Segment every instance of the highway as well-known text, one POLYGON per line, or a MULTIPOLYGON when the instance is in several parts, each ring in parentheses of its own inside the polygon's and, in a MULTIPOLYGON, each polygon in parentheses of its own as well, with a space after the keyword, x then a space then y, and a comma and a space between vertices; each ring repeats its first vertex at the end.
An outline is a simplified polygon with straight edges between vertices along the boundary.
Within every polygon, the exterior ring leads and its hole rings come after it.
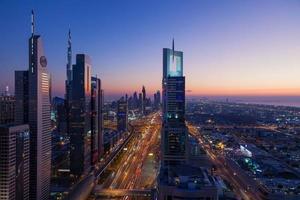
POLYGON ((260 186, 251 178, 247 177, 237 165, 229 158, 225 157, 219 153, 215 152, 211 147, 209 142, 205 140, 205 138, 201 135, 196 127, 190 124, 187 124, 190 134, 198 138, 199 142, 202 146, 205 151, 214 165, 216 166, 218 175, 229 181, 234 187, 234 191, 240 199, 251 200, 259 200, 263 199, 262 195, 256 188, 260 186))
POLYGON ((112 167, 113 176, 104 183, 104 188, 117 189, 133 189, 144 188, 145 185, 150 185, 154 182, 156 177, 152 177, 152 181, 150 180, 146 183, 140 181, 142 176, 142 169, 145 162, 148 156, 156 156, 159 152, 150 152, 155 146, 159 145, 158 136, 160 132, 160 116, 156 113, 133 125, 138 134, 129 143, 124 150, 125 152, 124 156, 122 156, 118 162, 118 165, 112 167))
MULTIPOLYGON (((159 160, 160 138, 161 121, 161 117, 158 112, 149 115, 139 120, 135 120, 131 124, 134 129, 135 133, 125 147, 124 145, 123 151, 109 167, 107 170, 111 173, 104 180, 100 177, 101 181, 96 187, 99 194, 104 192, 102 191, 119 191, 119 189, 135 190, 140 189, 150 189, 155 187, 156 181, 156 177, 158 172, 159 160)), ((97 194, 93 195, 97 197, 97 194)), ((127 196, 126 199, 130 199, 127 196)))

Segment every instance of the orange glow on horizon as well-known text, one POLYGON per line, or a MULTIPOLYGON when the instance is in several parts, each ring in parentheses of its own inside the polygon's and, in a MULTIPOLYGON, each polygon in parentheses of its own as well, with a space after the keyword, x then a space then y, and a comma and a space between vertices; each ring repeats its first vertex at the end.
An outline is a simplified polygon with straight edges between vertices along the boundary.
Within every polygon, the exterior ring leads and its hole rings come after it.
MULTIPOLYGON (((222 87, 212 86, 202 87, 192 86, 186 85, 186 96, 300 96, 300 88, 271 88, 263 87, 265 88, 251 87, 222 87)), ((121 96, 127 94, 130 96, 135 92, 140 93, 142 89, 142 85, 139 87, 129 85, 121 87, 117 85, 111 85, 102 84, 102 88, 104 91, 104 96, 121 96)), ((153 94, 158 90, 162 91, 160 84, 154 85, 145 85, 146 91, 147 96, 153 98, 153 94)), ((65 92, 64 93, 65 88, 59 83, 54 83, 52 90, 53 96, 59 95, 63 97, 65 92)))
POLYGON ((300 88, 203 88, 197 87, 199 88, 192 89, 188 89, 186 93, 187 96, 216 96, 299 96, 300 94, 300 88))

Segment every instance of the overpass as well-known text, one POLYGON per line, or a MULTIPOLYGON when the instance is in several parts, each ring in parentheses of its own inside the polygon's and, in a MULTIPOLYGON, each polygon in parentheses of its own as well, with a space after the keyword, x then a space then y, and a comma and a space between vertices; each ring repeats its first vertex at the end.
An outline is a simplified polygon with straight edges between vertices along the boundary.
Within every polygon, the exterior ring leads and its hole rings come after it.
POLYGON ((122 152, 123 148, 126 147, 126 146, 133 136, 134 134, 135 136, 136 132, 134 128, 131 124, 128 124, 131 128, 130 134, 120 146, 113 152, 112 153, 109 157, 107 162, 101 167, 100 168, 100 169, 95 171, 95 177, 96 181, 98 181, 102 174, 111 164, 117 156, 118 155, 122 152))
POLYGON ((116 189, 103 189, 97 186, 96 186, 93 192, 94 197, 98 198, 105 197, 109 197, 113 198, 129 196, 134 197, 147 197, 150 199, 154 199, 155 195, 156 194, 155 189, 116 189))

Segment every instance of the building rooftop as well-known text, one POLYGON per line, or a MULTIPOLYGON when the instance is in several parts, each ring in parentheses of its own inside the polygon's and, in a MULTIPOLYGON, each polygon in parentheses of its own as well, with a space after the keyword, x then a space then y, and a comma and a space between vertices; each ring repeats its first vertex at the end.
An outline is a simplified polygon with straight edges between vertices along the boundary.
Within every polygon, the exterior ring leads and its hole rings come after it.
POLYGON ((160 174, 160 180, 161 184, 170 186, 174 186, 183 189, 194 190, 198 190, 205 186, 215 186, 214 181, 206 169, 195 167, 188 165, 175 165, 177 166, 173 166, 166 168, 162 168, 160 174))

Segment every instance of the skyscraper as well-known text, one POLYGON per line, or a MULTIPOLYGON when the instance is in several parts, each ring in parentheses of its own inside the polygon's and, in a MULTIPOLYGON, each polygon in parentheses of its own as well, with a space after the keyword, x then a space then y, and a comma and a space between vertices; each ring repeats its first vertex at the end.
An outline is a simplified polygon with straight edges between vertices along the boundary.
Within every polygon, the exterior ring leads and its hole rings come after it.
POLYGON ((159 89, 155 94, 154 92, 154 107, 155 109, 159 109, 160 107, 161 101, 161 97, 159 89))
POLYGON ((70 119, 70 143, 71 147, 70 152, 70 170, 72 175, 80 176, 89 172, 91 165, 91 62, 89 56, 82 54, 76 54, 76 63, 73 67, 72 94, 71 102, 70 119))
POLYGON ((163 165, 176 164, 181 163, 185 163, 187 156, 186 142, 187 140, 187 133, 185 123, 185 78, 183 75, 183 52, 174 50, 174 41, 173 44, 173 49, 163 48, 163 78, 162 82, 163 94, 163 113, 162 136, 162 160, 163 165))
POLYGON ((67 124, 66 122, 67 127, 66 128, 67 134, 69 134, 70 128, 70 110, 71 100, 72 94, 71 94, 73 74, 72 73, 72 51, 71 34, 71 30, 69 29, 68 35, 68 39, 67 56, 66 75, 67 78, 65 84, 65 101, 66 119, 67 124))
POLYGON ((35 35, 34 28, 34 14, 32 10, 31 23, 32 34, 29 40, 29 71, 15 71, 16 108, 16 124, 23 124, 28 123, 30 128, 30 199, 35 200, 40 200, 49 199, 50 191, 51 154, 51 129, 50 106, 50 76, 47 70, 47 60, 44 54, 42 40, 39 35, 35 35))
POLYGON ((1 143, 0 148, 0 197, 1 200, 29 200, 29 125, 16 125, 18 126, 10 125, 0 125, 0 139, 1 143))
POLYGON ((26 71, 15 71, 15 124, 28 124, 28 118, 29 100, 28 93, 29 91, 28 70, 24 70, 26 71))
POLYGON ((133 97, 133 109, 137 109, 138 107, 138 99, 137 92, 134 92, 133 97))
POLYGON ((103 149, 103 135, 102 130, 103 124, 102 109, 103 101, 101 89, 101 81, 100 79, 96 77, 92 77, 91 84, 91 109, 92 114, 91 119, 91 137, 92 141, 91 148, 92 155, 91 156, 92 160, 91 161, 92 165, 97 164, 95 163, 99 161, 100 156, 102 155, 103 149))
POLYGON ((158 189, 159 193, 158 198, 159 200, 172 199, 218 199, 218 191, 212 178, 206 170, 199 167, 192 166, 187 163, 188 151, 187 145, 188 141, 187 130, 185 123, 185 78, 183 75, 183 52, 177 51, 174 50, 174 39, 173 42, 173 49, 163 48, 163 79, 162 83, 163 93, 163 117, 161 137, 161 141, 162 163, 158 179, 158 189))
POLYGON ((146 113, 146 90, 144 85, 142 88, 142 112, 144 116, 146 113))
POLYGON ((142 113, 143 111, 143 102, 142 93, 139 93, 138 102, 139 111, 142 113))
POLYGON ((126 98, 122 97, 122 98, 118 100, 117 105, 117 129, 118 131, 123 132, 127 131, 128 127, 128 103, 126 98))
POLYGON ((13 123, 14 121, 15 103, 15 98, 14 96, 10 96, 6 94, 0 96, 0 124, 4 124, 13 123))

